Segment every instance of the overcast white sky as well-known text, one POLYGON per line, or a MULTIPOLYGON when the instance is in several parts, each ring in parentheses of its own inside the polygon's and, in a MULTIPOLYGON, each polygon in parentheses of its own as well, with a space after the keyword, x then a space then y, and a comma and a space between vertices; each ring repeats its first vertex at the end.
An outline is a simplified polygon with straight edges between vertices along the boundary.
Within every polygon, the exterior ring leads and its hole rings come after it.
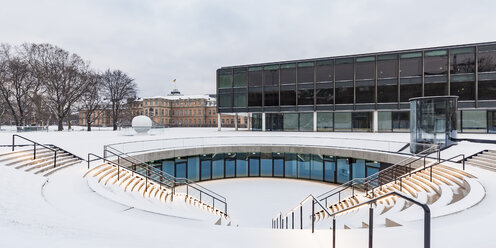
POLYGON ((248 1, 226 0, 78 0, 0 0, 0 42, 19 44, 24 42, 51 43, 78 54, 90 62, 93 68, 102 71, 107 68, 123 70, 137 81, 140 96, 163 95, 172 89, 172 80, 177 78, 177 86, 185 94, 215 93, 215 70, 223 66, 382 51, 490 41, 496 40, 496 0, 448 0, 444 1, 402 0, 305 0, 248 1))

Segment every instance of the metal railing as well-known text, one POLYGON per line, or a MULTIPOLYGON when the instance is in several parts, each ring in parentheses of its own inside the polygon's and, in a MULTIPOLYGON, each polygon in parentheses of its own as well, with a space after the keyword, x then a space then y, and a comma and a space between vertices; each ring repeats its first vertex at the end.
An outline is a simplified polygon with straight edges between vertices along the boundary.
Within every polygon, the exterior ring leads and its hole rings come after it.
POLYGON ((54 161, 53 165, 54 169, 56 167, 57 157, 57 152, 59 152, 59 148, 57 146, 55 149, 49 146, 50 145, 45 145, 32 140, 16 134, 15 134, 13 135, 12 136, 12 151, 15 151, 15 144, 16 138, 18 138, 29 142, 33 144, 33 160, 35 160, 37 156, 37 146, 40 146, 53 152, 54 152, 54 161))
POLYGON ((399 192, 394 191, 383 195, 379 196, 369 200, 333 213, 332 214, 312 195, 307 196, 298 206, 285 215, 280 214, 272 219, 272 228, 277 229, 295 229, 295 211, 300 211, 300 226, 302 226, 303 214, 303 204, 311 200, 312 210, 310 217, 312 218, 312 234, 314 231, 314 222, 316 213, 315 208, 316 205, 324 211, 332 218, 332 234, 333 248, 336 248, 336 216, 343 213, 368 205, 369 205, 368 238, 368 247, 373 248, 373 234, 374 218, 373 207, 379 200, 395 196, 400 197, 422 208, 424 212, 424 236, 423 238, 424 248, 430 248, 431 234, 431 214, 430 209, 427 204, 421 203, 418 201, 399 192), (291 221, 288 217, 291 213, 291 221), (291 224, 291 228, 289 226, 289 221, 291 224))
MULTIPOLYGON (((199 200, 199 202, 211 205, 213 208, 222 209, 224 216, 227 216, 228 205, 225 197, 190 180, 186 178, 178 178, 171 175, 140 160, 134 157, 120 151, 110 146, 104 146, 104 157, 97 156, 101 159, 106 159, 103 161, 112 161, 108 159, 112 157, 115 159, 111 162, 118 165, 118 168, 124 168, 143 177, 171 190, 173 195, 178 193, 182 193, 186 195, 186 197, 193 197, 199 200)), ((88 168, 91 161, 88 156, 88 168)), ((145 193, 147 189, 145 185, 145 193)))

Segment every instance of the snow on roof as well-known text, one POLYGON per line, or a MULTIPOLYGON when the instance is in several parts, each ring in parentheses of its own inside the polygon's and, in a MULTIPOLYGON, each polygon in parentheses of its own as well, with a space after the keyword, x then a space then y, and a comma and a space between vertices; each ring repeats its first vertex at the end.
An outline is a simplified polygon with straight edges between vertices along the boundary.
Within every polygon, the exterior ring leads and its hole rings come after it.
POLYGON ((140 101, 152 99, 156 99, 175 100, 184 100, 201 99, 205 99, 208 101, 215 101, 216 99, 217 98, 213 98, 208 95, 171 95, 169 96, 163 96, 145 97, 141 97, 135 100, 136 101, 140 101))

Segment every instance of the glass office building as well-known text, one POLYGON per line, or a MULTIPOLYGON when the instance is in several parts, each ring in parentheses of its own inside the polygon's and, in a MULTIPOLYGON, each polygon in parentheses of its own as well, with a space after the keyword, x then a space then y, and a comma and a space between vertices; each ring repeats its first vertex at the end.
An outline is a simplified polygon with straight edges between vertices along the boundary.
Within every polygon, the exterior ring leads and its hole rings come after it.
POLYGON ((252 117, 251 130, 282 131, 357 131, 408 132, 410 119, 409 110, 409 98, 428 96, 458 96, 457 129, 461 132, 483 132, 496 133, 496 42, 375 53, 300 60, 237 66, 223 67, 217 70, 217 100, 219 113, 250 113, 252 117))

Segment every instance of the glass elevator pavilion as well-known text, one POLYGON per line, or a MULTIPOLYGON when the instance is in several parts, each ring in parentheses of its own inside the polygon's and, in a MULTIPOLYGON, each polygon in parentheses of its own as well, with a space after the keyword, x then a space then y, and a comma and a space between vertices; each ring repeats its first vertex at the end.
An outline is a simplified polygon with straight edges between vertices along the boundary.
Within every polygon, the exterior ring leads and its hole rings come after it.
POLYGON ((417 153, 422 151, 434 144, 439 145, 441 149, 456 143, 457 132, 457 104, 458 96, 436 96, 432 97, 419 97, 410 99, 410 127, 411 153, 417 153))

